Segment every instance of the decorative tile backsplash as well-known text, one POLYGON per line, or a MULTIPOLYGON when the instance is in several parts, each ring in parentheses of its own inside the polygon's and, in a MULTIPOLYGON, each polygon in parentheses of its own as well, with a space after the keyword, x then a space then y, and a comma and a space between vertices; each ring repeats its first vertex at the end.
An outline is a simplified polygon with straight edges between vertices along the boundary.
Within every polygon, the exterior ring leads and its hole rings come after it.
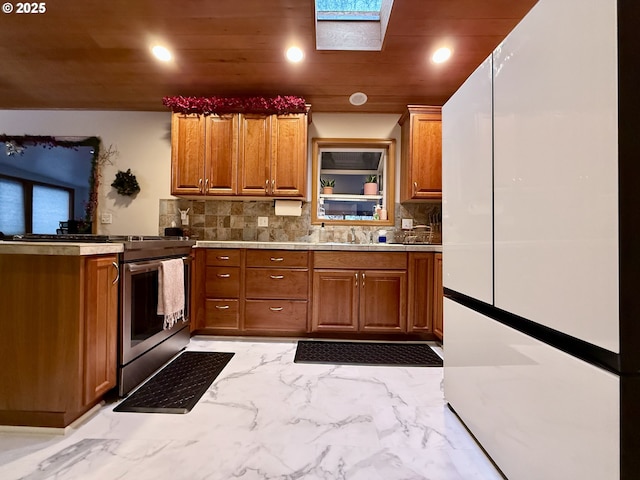
MULTIPOLYGON (((274 201, 226 200, 191 200, 177 199, 161 199, 159 206, 159 234, 163 236, 165 227, 171 227, 173 222, 184 229, 186 235, 201 240, 215 240, 285 242, 295 241, 304 242, 321 242, 321 225, 311 225, 310 202, 302 202, 302 216, 275 216, 274 201), (181 223, 179 211, 188 209, 189 225, 184 227, 181 223), (258 217, 268 217, 268 227, 258 227, 258 217)), ((352 232, 356 233, 357 243, 367 243, 371 240, 376 241, 378 229, 385 228, 388 233, 388 241, 394 241, 393 232, 401 230, 401 219, 412 218, 414 225, 428 224, 431 216, 441 216, 441 203, 395 204, 395 228, 368 226, 341 226, 325 225, 322 242, 352 242, 352 232)))

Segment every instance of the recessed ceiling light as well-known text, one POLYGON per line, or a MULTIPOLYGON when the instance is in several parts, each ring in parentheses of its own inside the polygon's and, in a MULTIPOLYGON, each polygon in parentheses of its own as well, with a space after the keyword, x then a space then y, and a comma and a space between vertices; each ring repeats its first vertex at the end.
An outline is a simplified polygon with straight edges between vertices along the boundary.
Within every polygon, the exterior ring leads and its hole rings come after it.
POLYGON ((286 52, 286 58, 291 62, 299 62, 303 59, 304 55, 303 51, 298 47, 293 46, 295 47, 290 47, 286 52))
POLYGON ((170 51, 165 47, 160 45, 154 45, 151 50, 154 56, 158 59, 162 61, 167 62, 171 60, 172 59, 172 55, 170 51))
POLYGON ((366 94, 362 92, 354 92, 349 98, 349 102, 353 105, 358 106, 362 105, 367 102, 368 98, 366 94))
POLYGON ((442 47, 435 51, 433 55, 432 56, 432 61, 435 63, 442 63, 446 61, 451 57, 452 51, 450 48, 446 47, 442 47))

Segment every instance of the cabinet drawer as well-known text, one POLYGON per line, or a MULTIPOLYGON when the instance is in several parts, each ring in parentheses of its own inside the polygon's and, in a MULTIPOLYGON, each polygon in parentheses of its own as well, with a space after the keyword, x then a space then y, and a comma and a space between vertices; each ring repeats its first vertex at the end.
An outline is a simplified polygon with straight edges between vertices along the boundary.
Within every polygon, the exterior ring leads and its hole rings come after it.
POLYGON ((255 330, 270 331, 302 332, 306 332, 307 326, 307 301, 277 300, 247 300, 245 303, 245 331, 255 330))
POLYGON ((275 267, 279 268, 286 267, 308 267, 308 251, 284 250, 247 250, 246 255, 246 267, 275 267))
POLYGON ((324 251, 318 251, 314 253, 314 268, 349 269, 377 269, 375 270, 385 269, 404 270, 407 266, 407 254, 403 252, 358 252, 334 251, 330 252, 324 251))
POLYGON ((306 300, 308 297, 308 270, 274 269, 246 268, 246 298, 270 298, 301 299, 306 300))
POLYGON ((238 298, 240 290, 240 267, 214 267, 208 266, 206 269, 206 276, 205 293, 206 297, 221 298, 238 298))
POLYGON ((222 300, 216 299, 207 299, 205 306, 205 323, 204 328, 230 329, 235 330, 239 329, 239 301, 236 299, 226 299, 222 300))
POLYGON ((237 249, 206 249, 206 266, 240 266, 241 250, 237 249))

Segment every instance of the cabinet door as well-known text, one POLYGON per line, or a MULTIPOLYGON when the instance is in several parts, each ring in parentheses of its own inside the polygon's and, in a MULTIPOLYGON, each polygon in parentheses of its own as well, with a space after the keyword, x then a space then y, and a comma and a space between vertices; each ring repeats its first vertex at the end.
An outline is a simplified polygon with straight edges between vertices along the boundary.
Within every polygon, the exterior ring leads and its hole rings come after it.
POLYGON ((86 278, 85 282, 84 351, 84 404, 88 404, 97 399, 116 385, 117 353, 117 339, 118 271, 117 257, 111 255, 85 259, 85 266, 86 278))
POLYGON ((418 107, 410 110, 408 117, 403 123, 402 134, 401 197, 401 201, 431 199, 442 199, 442 142, 441 107, 418 107))
POLYGON ((212 114, 206 118, 205 184, 204 189, 207 195, 234 195, 237 191, 238 159, 238 138, 239 122, 238 115, 217 116, 212 114))
POLYGON ((432 333, 434 306, 433 302, 434 294, 434 253, 421 253, 413 252, 409 254, 409 283, 408 299, 407 303, 408 307, 408 332, 432 333))
POLYGON ((442 274, 443 270, 442 265, 442 253, 435 253, 434 274, 434 278, 433 282, 434 288, 434 308, 433 312, 434 320, 434 334, 441 340, 443 340, 443 279, 442 274))
POLYGON ((313 296, 312 331, 356 332, 358 328, 359 271, 353 270, 315 270, 313 277, 313 296))
POLYGON ((171 132, 172 157, 171 161, 172 175, 171 195, 203 195, 204 175, 205 141, 205 122, 204 117, 196 115, 173 114, 171 132))
POLYGON ((305 195, 307 164, 307 114, 291 114, 289 115, 274 115, 271 120, 271 169, 270 173, 271 195, 301 197, 305 195))
POLYGON ((360 272, 359 325, 359 332, 406 332, 406 272, 400 271, 367 270, 360 272))
POLYGON ((257 115, 243 115, 239 115, 240 123, 239 166, 239 193, 243 195, 262 196, 267 196, 271 190, 270 177, 270 117, 257 115))

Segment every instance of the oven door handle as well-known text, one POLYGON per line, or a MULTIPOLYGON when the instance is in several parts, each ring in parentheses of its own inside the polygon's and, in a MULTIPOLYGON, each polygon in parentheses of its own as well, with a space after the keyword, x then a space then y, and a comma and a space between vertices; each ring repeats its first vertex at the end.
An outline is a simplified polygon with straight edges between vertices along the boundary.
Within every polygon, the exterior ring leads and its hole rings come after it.
POLYGON ((119 282, 120 276, 120 269, 118 263, 114 261, 112 264, 116 271, 116 278, 113 280, 112 285, 114 285, 119 282))
MULTIPOLYGON (((125 263, 124 267, 128 272, 133 273, 142 273, 157 270, 161 264, 161 260, 152 260, 154 261, 143 262, 125 263)), ((184 263, 189 263, 190 257, 181 257, 184 263)))

